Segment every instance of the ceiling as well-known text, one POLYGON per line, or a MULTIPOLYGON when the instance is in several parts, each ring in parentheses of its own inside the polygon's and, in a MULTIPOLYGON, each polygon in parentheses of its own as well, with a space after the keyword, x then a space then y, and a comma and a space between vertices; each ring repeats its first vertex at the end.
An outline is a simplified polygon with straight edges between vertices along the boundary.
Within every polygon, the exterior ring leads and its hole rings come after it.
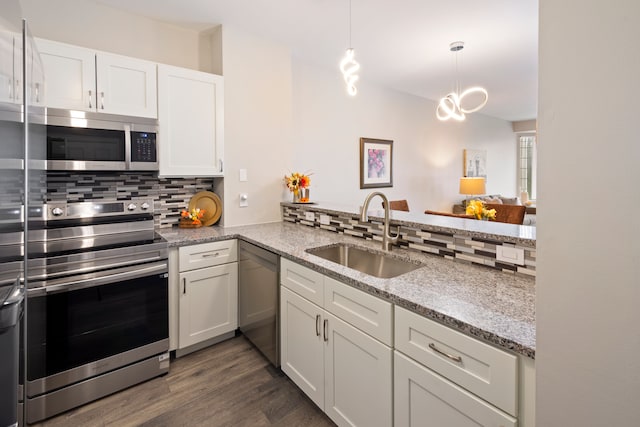
MULTIPOLYGON (((486 87, 490 98, 481 113, 511 121, 536 118, 537 97, 538 0, 352 0, 352 46, 356 53, 356 60, 361 64, 360 79, 436 101, 454 88, 455 55, 449 51, 449 43, 460 40, 466 43, 461 55, 458 76, 463 88, 474 85, 486 87)), ((200 31, 218 24, 233 26, 288 46, 296 57, 339 72, 338 64, 349 44, 349 0, 92 0, 109 6, 200 31)))

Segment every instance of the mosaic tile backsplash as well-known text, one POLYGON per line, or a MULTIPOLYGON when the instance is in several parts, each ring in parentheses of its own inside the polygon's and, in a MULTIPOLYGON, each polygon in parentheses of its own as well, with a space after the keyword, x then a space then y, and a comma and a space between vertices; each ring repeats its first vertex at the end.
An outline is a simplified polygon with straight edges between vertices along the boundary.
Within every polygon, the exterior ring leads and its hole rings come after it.
MULTIPOLYGON (((400 229, 400 238, 397 245, 406 248, 436 255, 449 259, 476 264, 507 272, 532 276, 536 276, 536 248, 517 245, 512 243, 448 233, 440 233, 416 227, 403 226, 400 229), (524 266, 503 262, 496 260, 496 247, 500 245, 524 249, 524 266)), ((383 223, 372 219, 368 222, 363 223, 351 213, 335 213, 324 211, 321 214, 330 216, 330 224, 319 224, 319 215, 315 215, 315 221, 305 220, 305 212, 312 210, 308 207, 301 209, 282 205, 283 221, 299 224, 303 226, 319 228, 341 234, 345 234, 369 240, 382 240, 383 223)), ((395 226, 390 230, 395 234, 395 226)))
POLYGON ((214 191, 214 178, 158 178, 157 173, 151 172, 57 172, 47 171, 46 196, 47 202, 65 201, 70 202, 80 202, 101 199, 132 200, 149 197, 154 199, 154 217, 156 227, 165 228, 177 225, 181 210, 187 208, 189 201, 193 195, 200 191, 214 191))

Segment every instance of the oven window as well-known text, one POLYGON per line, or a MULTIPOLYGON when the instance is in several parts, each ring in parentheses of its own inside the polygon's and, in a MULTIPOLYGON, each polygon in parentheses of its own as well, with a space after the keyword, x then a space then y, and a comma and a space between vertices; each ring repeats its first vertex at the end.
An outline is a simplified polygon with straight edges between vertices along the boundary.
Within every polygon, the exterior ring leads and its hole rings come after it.
POLYGON ((44 377, 146 345, 160 340, 168 338, 168 279, 162 274, 89 288, 29 298, 29 332, 28 375, 30 380, 44 377))

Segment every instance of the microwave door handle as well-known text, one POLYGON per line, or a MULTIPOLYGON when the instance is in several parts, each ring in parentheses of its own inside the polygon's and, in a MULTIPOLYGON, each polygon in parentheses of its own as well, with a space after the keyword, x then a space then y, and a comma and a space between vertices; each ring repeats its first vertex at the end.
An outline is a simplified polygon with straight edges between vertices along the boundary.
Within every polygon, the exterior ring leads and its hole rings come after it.
POLYGON ((124 125, 125 139, 125 169, 130 171, 131 167, 131 151, 132 147, 131 138, 131 127, 128 125, 124 125))

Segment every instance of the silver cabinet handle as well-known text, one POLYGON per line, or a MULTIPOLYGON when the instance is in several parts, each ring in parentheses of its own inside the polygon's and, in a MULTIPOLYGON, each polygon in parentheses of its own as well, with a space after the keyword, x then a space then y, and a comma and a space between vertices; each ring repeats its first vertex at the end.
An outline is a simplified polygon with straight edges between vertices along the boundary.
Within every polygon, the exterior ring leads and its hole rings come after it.
POLYGON ((40 85, 39 83, 35 83, 36 100, 36 103, 38 103, 40 102, 39 95, 39 89, 40 85))
POLYGON ((187 277, 183 278, 183 294, 186 294, 186 282, 187 282, 186 278, 187 277))
POLYGON ((101 109, 105 110, 104 109, 104 92, 101 92, 101 109))
POLYGON ((13 98, 12 93, 13 85, 10 79, 8 82, 8 98, 11 99, 13 98))
POLYGON ((19 100, 20 98, 20 94, 19 96, 20 90, 20 81, 18 80, 16 80, 15 89, 15 100, 19 100))
POLYGON ((316 336, 320 336, 320 316, 318 313, 316 316, 316 336))
POLYGON ((217 253, 207 253, 202 255, 203 258, 211 257, 215 257, 219 256, 219 252, 215 252, 217 253))
POLYGON ((93 108, 92 105, 92 90, 90 90, 88 91, 89 97, 89 106, 87 107, 92 108, 93 108))
POLYGON ((328 336, 328 319, 324 319, 323 325, 323 329, 324 341, 327 342, 328 342, 329 337, 328 336))
POLYGON ((223 160, 221 159, 219 160, 220 168, 220 172, 223 172, 223 160))
POLYGON ((463 359, 459 356, 455 356, 447 353, 437 348, 434 343, 429 343, 429 348, 438 353, 456 362, 461 363, 463 359))

